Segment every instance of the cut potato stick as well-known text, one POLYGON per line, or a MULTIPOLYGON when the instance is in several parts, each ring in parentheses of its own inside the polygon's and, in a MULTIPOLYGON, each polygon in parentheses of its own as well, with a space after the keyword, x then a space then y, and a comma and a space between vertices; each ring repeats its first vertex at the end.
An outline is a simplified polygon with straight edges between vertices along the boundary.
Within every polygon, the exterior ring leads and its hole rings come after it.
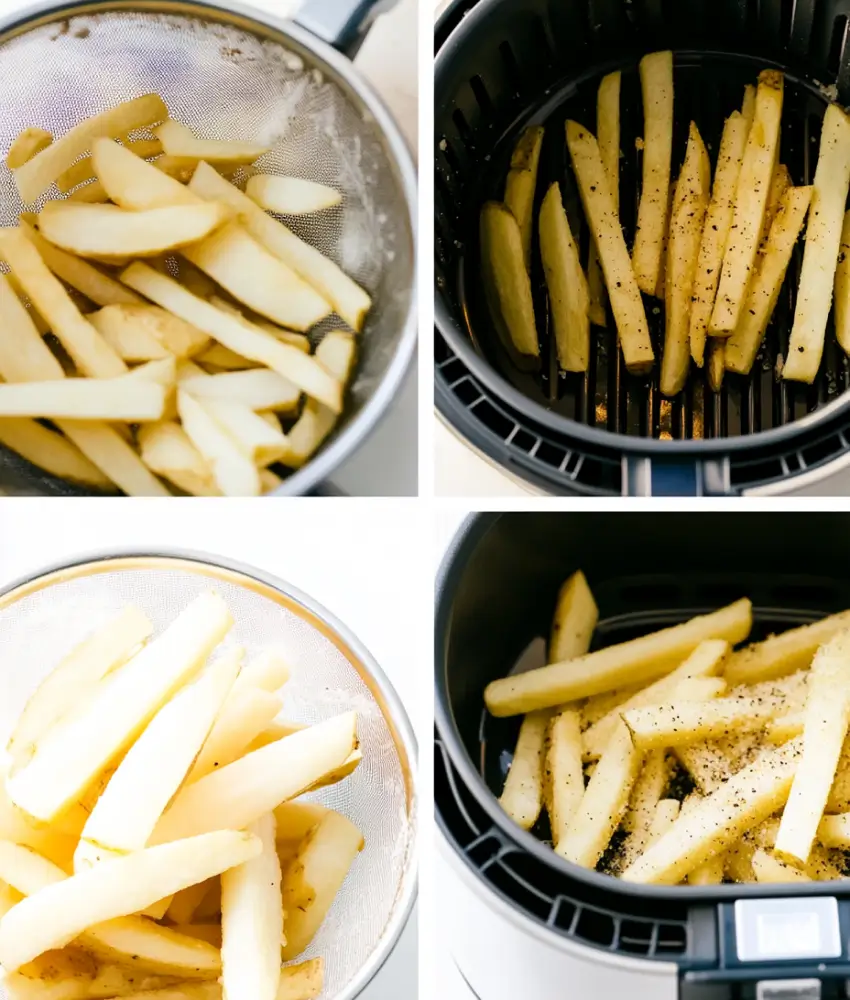
POLYGON ((337 413, 342 410, 342 386, 318 362, 297 349, 279 341, 245 321, 221 311, 209 303, 199 299, 183 288, 173 279, 160 274, 142 262, 131 265, 121 276, 121 280, 179 317, 207 333, 225 346, 276 371, 337 413))
POLYGON ((279 691, 290 679, 291 673, 287 657, 282 650, 271 647, 264 650, 249 660, 248 664, 243 667, 234 685, 231 697, 235 697, 247 690, 255 688, 265 692, 273 693, 279 691))
POLYGON ((782 818, 775 850, 778 858, 801 868, 806 864, 827 802, 850 721, 850 630, 838 634, 819 648, 812 665, 812 675, 805 710, 802 756, 782 818))
POLYGON ((126 373, 127 366, 116 353, 84 318, 56 277, 52 274, 24 233, 19 229, 0 230, 0 254, 6 261, 35 307, 45 319, 82 374, 95 378, 108 378, 126 373))
POLYGON ((165 408, 165 393, 161 386, 145 381, 127 383, 117 379, 64 379, 50 382, 35 382, 0 385, 0 416, 16 417, 21 416, 94 420, 110 420, 136 422, 160 419, 165 408))
POLYGON ((260 492, 259 474, 253 461, 205 406, 189 394, 180 389, 177 399, 178 410, 183 428, 192 443, 212 470, 217 488, 226 496, 258 496, 260 492))
POLYGON ((844 216, 840 242, 839 253, 835 276, 834 288, 835 304, 834 311, 836 338, 845 353, 850 354, 850 210, 844 216))
POLYGON ((695 278, 705 215, 708 204, 711 179, 711 168, 707 152, 696 125, 691 121, 686 157, 675 187, 671 210, 665 276, 665 334, 660 385, 663 395, 673 396, 681 392, 687 378, 691 356, 689 330, 695 278))
POLYGON ((850 812, 836 815, 824 816, 817 829, 817 840, 826 847, 839 848, 843 850, 850 849, 850 812))
POLYGON ((56 186, 59 191, 64 194, 83 184, 96 178, 96 173, 90 156, 87 156, 75 163, 61 174, 56 180, 56 186))
MULTIPOLYGON (((336 784, 353 774, 362 761, 362 752, 356 748, 346 759, 343 763, 327 772, 302 791, 303 794, 336 784)), ((300 728, 297 732, 304 732, 300 728)))
MULTIPOLYGON (((659 279, 664 233, 667 227, 668 195, 671 167, 673 124, 673 52, 665 51, 644 56, 639 63, 643 100, 644 120, 642 184, 632 261, 635 277, 640 290, 649 295, 655 294, 659 279)), ((606 274, 606 280, 610 296, 611 284, 606 274)))
POLYGON ((6 164, 10 170, 15 170, 21 167, 39 153, 53 143, 53 137, 51 133, 38 127, 30 127, 23 130, 14 140, 7 155, 6 164))
POLYGON ((65 378, 61 365, 45 343, 34 324, 30 313, 20 301, 7 277, 0 274, 0 314, 4 322, 0 326, 0 375, 7 383, 25 382, 35 378, 46 381, 65 378))
POLYGON ((116 338, 128 336, 144 336, 147 340, 157 342, 166 353, 181 359, 188 358, 206 349, 210 343, 210 337, 190 324, 157 306, 139 303, 112 305, 95 314, 99 318, 95 324, 103 335, 107 330, 116 338))
POLYGON ((588 729, 593 725, 622 705, 644 688, 644 684, 640 683, 635 685, 630 685, 589 697, 581 707, 581 718, 582 730, 588 729))
POLYGON ((775 705, 762 699, 722 698, 702 703, 676 700, 672 703, 623 711, 622 716, 638 749, 642 751, 691 744, 702 740, 762 729, 776 711, 775 705))
POLYGON ((827 322, 830 311, 844 216, 850 180, 850 119, 837 104, 830 104, 824 117, 802 265, 797 293, 794 320, 782 375, 783 379, 801 381, 811 384, 815 379, 822 356, 827 322))
POLYGON ((81 704, 101 679, 128 660, 137 648, 149 638, 153 630, 151 622, 138 608, 128 605, 92 633, 68 653, 41 683, 28 701, 16 724, 6 748, 14 760, 19 763, 30 755, 46 732, 76 704, 81 704))
MULTIPOLYGON (((308 330, 331 313, 331 305, 290 268, 267 250, 237 222, 231 222, 203 241, 183 249, 183 255, 200 270, 210 276, 238 300, 274 322, 298 331, 308 330)), ((205 208, 215 207, 216 202, 203 202, 205 208)))
POLYGON ((708 356, 707 373, 709 386, 713 392, 717 393, 721 390, 726 368, 725 359, 725 340, 711 337, 708 346, 708 356))
POLYGON ((223 141, 199 139, 185 126, 169 118, 154 130, 154 134, 161 142, 165 153, 170 156, 191 157, 211 163, 219 162, 251 164, 270 149, 256 144, 237 141, 223 141))
POLYGON ((0 920, 0 960, 7 972, 12 972, 49 948, 61 947, 94 925, 142 909, 164 896, 249 860, 260 853, 262 846, 258 838, 249 833, 222 830, 174 843, 149 848, 95 867, 49 886, 23 900, 0 920))
MULTIPOLYGON (((168 920, 175 924, 182 925, 189 925, 194 917, 197 910, 215 880, 211 879, 190 886, 174 895, 167 913, 168 920)), ((217 944, 220 948, 220 929, 217 929, 219 938, 217 944)))
POLYGON ((787 167, 783 164, 778 164, 774 169, 768 194, 762 231, 762 237, 759 248, 759 254, 756 267, 760 267, 761 263, 760 258, 764 255, 766 248, 766 242, 772 225, 780 206, 784 194, 792 185, 790 174, 787 167))
POLYGON ((662 837, 670 828, 679 816, 680 810, 680 802, 675 799, 661 799, 657 804, 648 833, 646 847, 650 846, 662 837))
POLYGON ((712 793, 740 769, 753 763, 762 748, 761 734, 751 733, 740 737, 724 738, 675 747, 675 753, 680 762, 692 778, 699 791, 704 795, 712 793))
POLYGON ((622 873, 623 880, 645 884, 675 884, 713 855, 731 847, 748 830, 781 808, 787 798, 802 751, 802 741, 796 740, 782 746, 764 751, 753 764, 734 775, 716 791, 707 796, 679 817, 665 834, 647 849, 643 855, 622 873))
POLYGON ((536 186, 540 153, 544 132, 542 126, 529 126, 522 133, 513 151, 505 187, 504 204, 516 220, 520 230, 524 263, 526 270, 530 272, 533 222, 533 205, 536 186))
POLYGON ((588 651, 598 619, 598 609, 586 579, 582 571, 577 571, 568 578, 559 591, 549 639, 548 656, 550 662, 559 662, 583 655, 588 651))
POLYGON ((250 408, 237 402, 208 398, 203 401, 204 409, 234 441, 243 453, 249 457, 258 467, 264 467, 286 459, 289 451, 288 440, 281 430, 279 423, 275 417, 269 422, 250 408))
POLYGON ((134 211, 145 211, 176 205, 196 205, 200 199, 179 182, 122 146, 108 139, 98 139, 92 145, 92 159, 98 179, 108 194, 108 198, 123 209, 134 211))
MULTIPOLYGON (((600 84, 597 95, 597 135, 601 159, 605 168, 615 213, 619 211, 620 108, 620 94, 621 74, 619 70, 605 76, 600 84)), ((592 324, 606 326, 604 278, 595 242, 591 241, 588 269, 588 281, 590 300, 589 314, 592 324)))
POLYGON ((850 627, 850 610, 827 617, 814 623, 773 635, 764 640, 732 653, 725 666, 724 676, 731 685, 750 684, 778 679, 810 666, 813 658, 819 647, 850 627))
POLYGON ((586 371, 589 363, 590 345, 589 290, 562 202, 560 188, 557 182, 551 185, 542 203, 539 219, 540 250, 549 298, 551 320, 553 326, 560 369, 575 372, 586 371))
POLYGON ((560 704, 615 688, 625 682, 649 681, 669 673, 707 639, 723 639, 735 644, 748 636, 751 625, 751 602, 745 598, 713 613, 696 617, 687 622, 574 659, 492 682, 485 691, 485 702, 493 715, 504 716, 560 704))
POLYGON ((753 871, 757 882, 778 883, 810 882, 811 878, 802 871, 787 864, 770 854, 761 847, 754 851, 751 862, 753 871))
POLYGON ((693 288, 693 303, 690 316, 689 333, 691 356, 699 367, 703 366, 708 325, 714 305, 724 255, 733 215, 736 190, 749 130, 749 122, 739 113, 734 111, 726 121, 721 138, 710 202, 705 218, 693 288))
MULTIPOLYGON (((77 189, 67 196, 63 204, 75 204, 104 205, 110 201, 107 191, 99 181, 95 180, 77 189)), ((91 259, 99 259, 96 256, 91 259)))
POLYGON ((221 969, 219 949, 197 939, 181 934, 174 929, 163 927, 144 917, 131 916, 111 920, 89 929, 80 942, 85 950, 108 962, 116 962, 135 968, 162 975, 178 976, 182 979, 206 979, 218 976, 221 969))
POLYGON ((139 431, 138 438, 142 460, 152 471, 166 479, 188 494, 198 496, 221 496, 221 491, 216 484, 212 469, 178 423, 167 421, 145 424, 139 431))
POLYGON ((74 420, 57 421, 58 428, 82 451, 85 456, 128 496, 172 496, 162 483, 148 470, 135 451, 114 428, 104 423, 74 420))
POLYGON ((528 713, 522 721, 512 761, 499 803, 506 814, 524 829, 531 829, 540 814, 543 802, 543 779, 544 745, 550 714, 545 711, 528 713))
POLYGON ((353 863, 364 845, 362 834, 347 818, 330 810, 308 836, 285 873, 282 884, 283 907, 286 911, 286 943, 282 952, 284 962, 297 957, 307 948, 322 924, 353 863))
POLYGON ((215 344, 197 355, 195 360, 209 369, 216 368, 216 372, 207 372, 207 374, 219 374, 229 371, 239 371, 251 369, 258 367, 258 362, 243 356, 219 344, 215 344))
POLYGON ((620 345, 628 370, 634 374, 645 373, 651 369, 654 359, 644 307, 623 236, 617 212, 608 186, 607 175, 596 140, 586 129, 571 120, 566 125, 568 145, 585 213, 588 217, 604 274, 612 310, 617 327, 620 345))
POLYGON ((615 731, 608 746, 599 761, 569 826, 557 849, 560 856, 581 866, 594 868, 604 852, 626 809, 640 766, 642 755, 636 750, 625 726, 621 724, 615 731))
MULTIPOLYGON (((159 709, 197 669, 230 628, 232 619, 224 602, 215 593, 204 593, 192 601, 165 631, 134 656, 92 699, 79 714, 51 732, 37 748, 32 760, 8 780, 7 789, 12 801, 37 818, 49 821, 81 796, 95 776, 129 747, 159 709)), ((168 893, 163 892, 147 902, 155 902, 168 893)))
POLYGON ((750 128, 755 117, 756 86, 748 83, 745 87, 741 111, 742 116, 750 128))
POLYGON ((669 781, 670 771, 664 749, 647 754, 632 791, 622 823, 623 828, 628 834, 621 851, 618 861, 620 867, 626 867, 639 857, 650 843, 650 837, 658 806, 669 781))
POLYGON ((270 252, 316 289, 353 330, 361 332, 372 303, 369 295, 341 270, 337 265, 294 234, 281 223, 268 215, 246 195, 216 172, 212 166, 202 162, 196 171, 189 187, 190 192, 207 200, 224 202, 234 210, 249 233, 270 252))
POLYGON ((721 852, 708 859, 692 871, 687 877, 688 885, 710 885, 722 883, 725 870, 725 854, 721 852))
POLYGON ((49 429, 36 421, 25 418, 0 418, 0 444, 13 451, 32 464, 58 479, 74 482, 101 490, 109 490, 113 483, 69 441, 61 435, 49 429))
POLYGON ((242 828, 286 800, 297 796, 345 762, 354 749, 356 738, 356 714, 350 712, 325 721, 244 756, 183 789, 160 820, 150 842, 161 843, 216 829, 242 828))
POLYGON ((297 215, 321 211, 342 204, 342 194, 334 188, 309 180, 293 177, 258 174, 249 179, 246 188, 246 194, 262 208, 273 213, 297 215))
POLYGON ((281 710, 282 702, 278 695, 251 687, 247 687, 237 691, 234 684, 234 690, 224 706, 188 775, 186 785, 190 784, 233 762, 270 723, 281 710))
POLYGON ((142 327, 136 325, 114 324, 109 317, 97 312, 89 315, 89 321, 107 342, 124 361, 137 363, 167 358, 173 356, 155 337, 142 327))
POLYGON ((775 745, 779 745, 802 734, 804 729, 805 717, 803 711, 786 715, 772 721, 768 725, 765 732, 765 739, 775 745))
POLYGON ((760 72, 753 124, 749 132, 738 181, 738 190, 716 298, 709 325, 709 334, 729 336, 740 320, 753 271, 761 238, 766 204, 778 148, 784 85, 783 75, 774 69, 760 72))
POLYGON ((281 887, 281 867, 276 851, 275 819, 271 812, 249 825, 248 830, 262 842, 262 852, 246 862, 223 873, 221 879, 222 903, 222 989, 228 1000, 276 1000, 281 978, 281 945, 284 929, 284 915, 281 887))
POLYGON ((168 110, 159 94, 149 94, 123 103, 114 108, 86 120, 82 122, 15 171, 15 180, 22 200, 26 203, 33 203, 54 183, 57 178, 77 160, 91 149, 94 141, 99 137, 113 138, 167 119, 168 110))
POLYGON ((725 343, 725 367, 731 371, 747 375, 751 371, 778 299, 795 244, 802 229, 812 196, 813 187, 791 187, 784 194, 772 224, 766 244, 747 296, 746 306, 733 334, 725 343))
POLYGON ((283 803, 274 810, 277 827, 277 841, 283 841, 302 840, 329 812, 328 808, 317 803, 296 801, 283 803))
POLYGON ((191 377, 181 380, 181 387, 195 398, 234 402, 254 410, 273 410, 286 413, 296 411, 302 391, 289 380, 270 370, 259 369, 251 371, 232 372, 213 376, 191 377))

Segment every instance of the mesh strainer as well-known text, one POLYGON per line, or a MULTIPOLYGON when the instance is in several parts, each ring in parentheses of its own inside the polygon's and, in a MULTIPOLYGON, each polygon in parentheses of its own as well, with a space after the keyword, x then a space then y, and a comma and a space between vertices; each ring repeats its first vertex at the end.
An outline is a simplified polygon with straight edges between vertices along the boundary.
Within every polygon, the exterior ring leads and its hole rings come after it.
POLYGON ((321 955, 325 958, 325 999, 348 1000, 358 995, 387 958, 407 920, 415 893, 415 742, 407 716, 385 676, 364 647, 323 608, 287 584, 259 571, 216 557, 193 553, 130 553, 96 555, 54 567, 0 591, 0 661, 15 668, 4 671, 0 726, 3 744, 32 690, 66 651, 122 606, 132 603, 148 615, 158 633, 195 595, 213 588, 225 599, 236 621, 224 644, 239 643, 250 653, 270 644, 286 653, 293 675, 284 690, 284 715, 309 724, 350 709, 356 710, 363 760, 356 772, 342 783, 308 796, 344 813, 363 831, 366 842, 325 922, 305 957, 321 955))
MULTIPOLYGON (((338 263, 371 293, 374 305, 360 340, 360 361, 343 418, 334 436, 306 467, 285 481, 281 494, 309 492, 361 443, 386 409, 407 370, 415 346, 414 237, 415 176, 409 152, 387 110, 354 71, 349 59, 299 25, 219 0, 113 0, 69 3, 52 1, 11 19, 0 12, 0 153, 5 154, 20 129, 34 124, 60 135, 82 119, 142 93, 159 92, 174 116, 204 137, 250 139, 273 147, 257 164, 262 172, 291 174, 332 185, 344 192, 343 206, 313 217, 287 218, 287 225, 338 263)), ((349 2, 317 0, 318 6, 305 5, 300 16, 314 30, 355 49, 375 2, 359 2, 356 15, 344 17, 349 2)), ((0 488, 7 492, 54 495, 82 492, 42 473, 0 447, 0 488)), ((22 207, 9 169, 0 165, 0 225, 15 225, 22 207)), ((315 338, 342 322, 333 316, 313 332, 315 338)))

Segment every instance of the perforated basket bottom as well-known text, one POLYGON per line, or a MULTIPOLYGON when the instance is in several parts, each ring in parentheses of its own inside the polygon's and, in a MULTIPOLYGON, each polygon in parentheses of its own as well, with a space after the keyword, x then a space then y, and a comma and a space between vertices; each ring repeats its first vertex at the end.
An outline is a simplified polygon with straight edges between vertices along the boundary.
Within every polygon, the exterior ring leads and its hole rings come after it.
POLYGON ((79 578, 53 583, 10 604, 0 601, 0 661, 3 665, 0 705, 0 738, 4 744, 12 726, 36 685, 66 653, 95 627, 128 603, 141 608, 159 633, 197 594, 214 588, 226 602, 236 622, 222 645, 242 644, 248 657, 269 645, 281 650, 291 667, 292 677, 283 690, 284 717, 311 724, 347 710, 356 710, 363 761, 351 778, 309 796, 349 817, 364 833, 365 845, 319 933, 304 957, 324 956, 327 981, 323 997, 338 997, 382 942, 409 877, 412 828, 407 809, 404 773, 391 731, 376 699, 342 651, 292 608, 241 583, 226 579, 213 567, 193 563, 191 569, 142 568, 142 560, 131 560, 135 565, 106 572, 85 571, 79 578))

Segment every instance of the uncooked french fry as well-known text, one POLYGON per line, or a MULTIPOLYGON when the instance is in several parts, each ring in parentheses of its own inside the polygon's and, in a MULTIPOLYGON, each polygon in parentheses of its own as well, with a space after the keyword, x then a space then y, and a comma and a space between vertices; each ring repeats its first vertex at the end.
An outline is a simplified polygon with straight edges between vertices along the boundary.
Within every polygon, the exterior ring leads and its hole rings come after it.
POLYGON ((92 160, 99 182, 105 190, 109 199, 124 209, 134 211, 144 211, 176 205, 196 205, 200 199, 179 182, 119 144, 108 139, 98 139, 92 145, 92 160))
POLYGON ((231 763, 238 758, 258 735, 266 729, 281 710, 282 702, 278 695, 249 686, 237 691, 235 685, 187 777, 186 786, 231 763))
POLYGON ((649 844, 658 806, 661 800, 670 778, 670 771, 664 750, 651 751, 644 759, 642 768, 634 785, 622 824, 623 828, 628 834, 618 860, 621 867, 626 867, 639 857, 649 844))
POLYGON ((559 591, 550 634, 548 653, 549 662, 559 662, 583 655, 588 651, 598 619, 598 609, 586 579, 582 571, 577 571, 568 578, 559 591))
MULTIPOLYGON (((100 204, 104 205, 110 201, 107 191, 99 181, 96 180, 78 188, 67 196, 63 204, 81 204, 96 205, 100 204)), ((99 259, 96 256, 91 259, 99 259)))
POLYGON ((221 492, 216 484, 212 469, 179 424, 171 421, 164 421, 144 425, 139 431, 138 438, 142 460, 152 471, 173 483, 180 489, 194 496, 220 496, 221 492))
POLYGON ((301 390, 290 381, 277 373, 266 369, 254 369, 211 376, 191 377, 181 380, 181 387, 196 398, 234 402, 256 411, 267 410, 290 413, 296 410, 301 397, 301 390))
POLYGON ((722 883, 725 870, 725 854, 721 852, 711 857, 689 873, 687 880, 689 885, 710 885, 722 883))
POLYGON ((201 402, 181 389, 177 397, 178 410, 184 430, 192 443, 211 467, 217 488, 226 496, 258 496, 260 492, 259 475, 255 464, 201 402))
POLYGON ((85 456, 128 496, 172 496, 169 492, 144 464, 136 452, 115 429, 107 424, 92 421, 63 420, 56 422, 59 429, 82 451, 85 456))
POLYGON ((10 170, 15 170, 21 167, 39 153, 53 143, 53 137, 51 133, 38 127, 29 127, 21 132, 14 140, 7 155, 6 164, 10 170))
POLYGON ((138 422, 158 419, 162 416, 165 404, 165 393, 161 386, 145 381, 125 382, 119 379, 63 379, 49 382, 32 382, 0 385, 0 416, 14 417, 25 416, 36 417, 138 422))
MULTIPOLYGON (((597 135, 601 158, 605 168, 615 212, 619 211, 620 106, 620 94, 621 74, 619 70, 606 75, 600 83, 597 95, 597 135)), ((589 314, 591 323, 602 326, 606 324, 604 279, 595 243, 591 241, 588 265, 588 282, 590 301, 589 314)))
POLYGON ((834 286, 835 303, 834 310, 836 338, 845 353, 850 354, 850 210, 844 215, 834 286))
POLYGON ((533 205, 536 187, 539 160, 544 131, 542 126, 529 126, 522 133, 513 151, 505 187, 504 204, 516 220, 520 230, 524 263, 526 270, 530 272, 533 222, 533 205))
POLYGON ((553 845, 556 849, 561 844, 580 805, 584 792, 584 783, 582 769, 582 747, 578 713, 572 709, 566 709, 553 717, 550 723, 546 742, 543 783, 547 809, 549 816, 553 845))
POLYGON ((745 87, 741 113, 749 128, 754 120, 755 111, 756 93, 756 87, 749 83, 745 87))
POLYGON ((268 148, 257 144, 237 141, 223 141, 199 139, 185 126, 173 120, 169 119, 152 131, 161 142, 166 154, 172 156, 191 157, 211 163, 220 162, 249 164, 268 152, 268 148))
POLYGON ((2 418, 0 422, 0 444, 15 452, 27 461, 55 477, 102 490, 112 488, 112 481, 108 478, 67 439, 34 420, 26 418, 2 418))
POLYGON ((761 729, 775 713, 776 707, 762 699, 722 698, 702 703, 677 700, 671 703, 626 711, 622 716, 638 749, 642 751, 690 744, 703 740, 761 729))
POLYGON ((657 804, 648 832, 646 847, 652 845, 667 832, 679 816, 680 810, 680 802, 675 799, 661 799, 657 804))
POLYGON ((530 713, 523 719, 512 762, 499 802, 506 814, 524 829, 531 829, 540 814, 543 802, 543 783, 544 745, 550 714, 544 711, 530 713))
POLYGON ((265 210, 280 214, 300 215, 320 211, 334 207, 342 202, 342 194, 335 189, 309 180, 292 177, 260 174, 249 178, 246 187, 246 194, 265 210))

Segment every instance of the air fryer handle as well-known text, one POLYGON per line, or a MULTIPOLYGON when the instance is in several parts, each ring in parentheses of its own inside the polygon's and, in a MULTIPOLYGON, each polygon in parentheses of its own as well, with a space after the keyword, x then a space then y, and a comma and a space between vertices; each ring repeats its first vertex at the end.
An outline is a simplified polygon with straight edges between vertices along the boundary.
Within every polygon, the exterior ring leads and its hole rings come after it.
POLYGON ((649 455, 625 455, 622 461, 622 492, 624 496, 635 497, 680 496, 686 497, 705 496, 727 496, 734 492, 731 488, 728 456, 698 460, 688 459, 676 460, 671 458, 657 459, 649 455))
POLYGON ((365 38, 378 16, 394 7, 398 0, 305 0, 294 19, 299 25, 354 60, 365 38))

